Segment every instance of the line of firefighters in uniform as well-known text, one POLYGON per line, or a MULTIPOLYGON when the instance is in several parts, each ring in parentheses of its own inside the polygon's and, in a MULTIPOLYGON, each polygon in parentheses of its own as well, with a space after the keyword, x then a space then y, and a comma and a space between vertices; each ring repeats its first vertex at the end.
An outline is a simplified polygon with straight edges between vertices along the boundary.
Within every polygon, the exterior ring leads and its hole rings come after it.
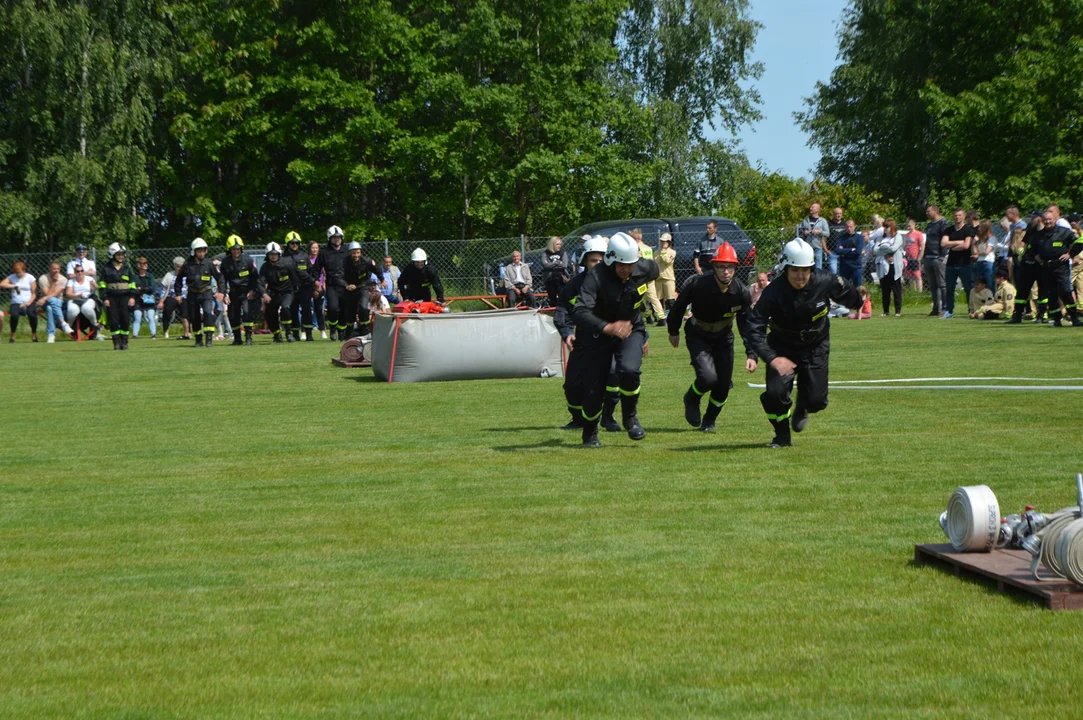
MULTIPOLYGON (((775 432, 770 447, 791 446, 791 433, 804 431, 811 414, 825 409, 828 401, 829 313, 831 301, 853 308, 861 304, 857 288, 849 281, 827 270, 816 269, 814 250, 807 242, 796 238, 785 245, 780 263, 784 271, 764 289, 754 308, 748 287, 734 276, 739 261, 733 247, 723 241, 710 260, 713 271, 685 280, 666 321, 670 345, 678 348, 682 321, 695 378, 684 396, 686 422, 704 432, 711 432, 731 390, 734 359, 734 323, 743 340, 746 355, 745 370, 755 372, 759 358, 766 362, 766 388, 759 399, 775 432), (798 382, 796 402, 791 397, 795 377, 798 382)), ((600 447, 598 429, 620 432, 614 413, 620 404, 622 425, 632 440, 641 440, 647 435, 637 416, 642 358, 648 351, 648 335, 641 315, 648 291, 659 273, 656 263, 641 258, 636 241, 620 231, 610 238, 594 237, 585 242, 579 263, 584 269, 563 288, 556 309, 554 321, 568 350, 564 392, 571 420, 563 429, 581 429, 583 447, 600 447)))
MULTIPOLYGON (((347 340, 359 325, 367 324, 373 296, 378 274, 378 263, 362 254, 361 244, 354 242, 345 247, 343 230, 335 225, 327 230, 327 243, 314 255, 303 249, 300 235, 292 230, 285 237, 286 249, 276 242, 267 243, 263 263, 258 267, 244 251, 244 241, 236 234, 226 240, 226 255, 217 266, 208 256, 208 244, 200 237, 190 244, 190 256, 177 271, 173 290, 178 299, 185 292, 188 318, 196 346, 212 347, 215 330, 215 300, 225 305, 233 332, 233 345, 253 345, 253 318, 258 304, 275 343, 300 341, 302 331, 306 341, 314 341, 314 304, 320 297, 316 282, 322 277, 326 320, 333 340, 347 340)), ((115 350, 126 350, 137 292, 134 274, 126 262, 127 248, 115 242, 108 249, 109 260, 99 277, 99 290, 104 296, 104 305, 115 350)), ((417 247, 397 280, 402 299, 416 302, 431 301, 434 293, 439 303, 445 303, 443 287, 424 250, 417 247)))

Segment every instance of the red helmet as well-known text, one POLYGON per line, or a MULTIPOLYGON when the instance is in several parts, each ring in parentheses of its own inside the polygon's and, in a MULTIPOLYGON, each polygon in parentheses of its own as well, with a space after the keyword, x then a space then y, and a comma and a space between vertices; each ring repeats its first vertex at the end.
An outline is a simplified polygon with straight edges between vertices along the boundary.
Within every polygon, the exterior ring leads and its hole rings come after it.
POLYGON ((738 264, 739 260, 733 247, 727 242, 722 242, 718 247, 715 254, 709 262, 716 263, 729 263, 738 264))

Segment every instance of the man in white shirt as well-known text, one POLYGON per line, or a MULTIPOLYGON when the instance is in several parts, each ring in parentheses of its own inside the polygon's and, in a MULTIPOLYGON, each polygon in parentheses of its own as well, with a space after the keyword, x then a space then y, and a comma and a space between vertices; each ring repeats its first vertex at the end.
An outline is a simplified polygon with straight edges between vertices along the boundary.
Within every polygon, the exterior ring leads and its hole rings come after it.
POLYGON ((1051 204, 1047 208, 1046 212, 1052 212, 1055 219, 1055 225, 1071 230, 1071 224, 1066 219, 1061 216, 1061 212, 1059 206, 1055 204, 1051 204))
POLYGON ((535 300, 532 285, 532 276, 529 266, 521 262, 521 253, 517 250, 512 252, 512 262, 504 268, 504 276, 505 286, 509 307, 515 307, 523 303, 534 308, 535 300))
POLYGON ((88 248, 83 244, 78 244, 75 248, 75 257, 67 263, 65 273, 67 278, 72 279, 75 275, 75 266, 81 266, 88 277, 96 277, 96 266, 95 262, 87 257, 88 248))

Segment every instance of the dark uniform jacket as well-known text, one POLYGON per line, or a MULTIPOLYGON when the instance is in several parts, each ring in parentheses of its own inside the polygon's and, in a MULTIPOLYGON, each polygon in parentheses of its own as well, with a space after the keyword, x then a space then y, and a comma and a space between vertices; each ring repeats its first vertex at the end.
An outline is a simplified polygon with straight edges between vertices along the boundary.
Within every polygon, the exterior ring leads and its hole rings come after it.
POLYGON ((312 275, 312 269, 309 264, 309 256, 307 250, 300 249, 295 253, 284 252, 283 257, 289 260, 294 266, 297 272, 299 286, 307 286, 314 285, 319 273, 312 275))
POLYGON ((178 273, 174 285, 174 292, 177 297, 181 296, 182 285, 187 282, 188 298, 196 297, 211 292, 211 283, 212 279, 216 282, 219 289, 224 289, 224 283, 220 272, 209 257, 205 257, 202 261, 197 260, 194 256, 190 256, 178 273))
POLYGON ((229 253, 222 261, 219 269, 231 296, 235 296, 240 294, 257 293, 259 289, 258 282, 258 273, 254 261, 243 253, 236 261, 229 253))
POLYGON ((356 264, 349 258, 347 258, 344 267, 344 276, 346 286, 355 285, 359 290, 365 287, 368 283, 371 275, 378 273, 378 264, 373 260, 363 255, 356 264))
POLYGON ((137 297, 135 278, 135 274, 126 262, 120 269, 116 268, 113 262, 109 260, 99 272, 98 277, 98 286, 104 297, 113 298, 120 298, 137 297))
POLYGON ((752 307, 749 289, 735 277, 724 292, 712 273, 703 275, 693 275, 686 280, 668 315, 667 324, 670 336, 678 335, 686 308, 691 305, 692 315, 686 326, 686 331, 702 332, 708 335, 726 334, 732 339, 732 326, 735 319, 746 350, 746 356, 754 360, 756 353, 751 347, 748 338, 748 315, 752 307))
POLYGON ((659 275, 658 267, 652 260, 640 259, 635 266, 629 280, 623 282, 617 277, 615 265, 600 263, 586 273, 578 294, 578 299, 572 309, 572 319, 576 326, 588 332, 600 334, 608 323, 619 321, 641 322, 640 312, 649 286, 659 275))
POLYGON ((429 263, 419 270, 412 262, 402 270, 399 279, 399 287, 403 299, 416 302, 430 301, 432 299, 430 289, 435 292, 438 303, 444 303, 444 288, 434 268, 429 263))
POLYGON ((274 295, 283 295, 294 292, 298 285, 297 271, 293 263, 281 259, 276 263, 266 261, 259 270, 259 280, 265 294, 274 295))
POLYGON ((326 288, 345 289, 344 268, 345 264, 348 259, 348 255, 344 245, 335 248, 329 244, 321 248, 318 261, 325 272, 326 288))
POLYGON ((574 334, 575 329, 571 316, 572 310, 578 299, 578 294, 587 273, 583 272, 578 274, 565 285, 556 304, 554 314, 554 324, 560 334, 562 339, 574 334))
POLYGON ((780 355, 811 348, 828 339, 830 300, 848 307, 860 307, 863 300, 852 283, 826 270, 813 269, 807 285, 801 290, 794 289, 784 274, 774 280, 765 288, 750 315, 748 329, 748 341, 752 348, 768 364, 780 355))
POLYGON ((1059 258, 1067 252, 1071 258, 1083 250, 1083 240, 1079 239, 1072 230, 1059 226, 1054 226, 1033 233, 1030 238, 1029 248, 1031 256, 1043 265, 1052 265, 1061 264, 1059 258))

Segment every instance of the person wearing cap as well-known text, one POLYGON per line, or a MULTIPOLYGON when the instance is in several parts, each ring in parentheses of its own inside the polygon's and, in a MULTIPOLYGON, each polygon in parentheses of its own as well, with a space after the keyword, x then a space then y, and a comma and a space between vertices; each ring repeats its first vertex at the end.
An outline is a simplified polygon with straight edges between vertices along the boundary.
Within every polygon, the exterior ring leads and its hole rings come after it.
POLYGON ((656 295, 661 302, 665 313, 670 312, 676 297, 675 270, 674 268, 676 255, 676 251, 672 248, 672 237, 670 233, 664 233, 659 237, 660 249, 654 258, 659 269, 659 276, 655 283, 656 295))
POLYGON ((685 281, 667 321, 670 345, 674 348, 679 347, 679 333, 685 310, 691 305, 692 315, 685 324, 685 341, 696 376, 684 396, 685 418, 689 424, 704 432, 711 432, 732 388, 732 376, 734 361, 734 340, 732 328, 735 320, 745 348, 746 359, 745 368, 750 373, 757 369, 756 353, 748 342, 748 315, 752 306, 749 290, 740 280, 734 277, 738 263, 736 252, 728 242, 722 242, 710 260, 713 270, 711 274, 693 275, 685 281), (705 394, 710 394, 707 409, 701 416, 700 401, 705 394))
MULTIPOLYGON (((578 294, 588 272, 601 262, 607 249, 607 242, 603 237, 597 236, 583 243, 579 264, 583 271, 577 274, 564 287, 557 301, 554 313, 554 325, 560 334, 566 356, 565 378, 563 386, 567 407, 572 419, 561 429, 568 430, 581 429, 583 425, 584 378, 583 373, 583 345, 575 345, 576 329, 571 316, 573 308, 578 300, 578 294)), ((610 391, 609 387, 616 388, 617 378, 611 374, 603 404, 601 427, 609 431, 619 431, 620 427, 613 418, 613 413, 619 401, 619 393, 615 390, 610 391)))
POLYGON ((782 257, 782 274, 771 282, 764 290, 749 316, 747 340, 753 350, 766 364, 766 390, 760 395, 761 404, 775 431, 771 447, 791 446, 790 420, 795 433, 804 431, 810 415, 828 407, 829 326, 830 301, 852 308, 861 306, 862 298, 851 282, 826 270, 814 269, 815 257, 813 248, 799 237, 784 245, 782 257), (790 401, 795 377, 798 383, 797 402, 790 401))
POLYGON ((342 298, 346 290, 344 275, 344 268, 347 258, 347 252, 343 244, 344 235, 340 227, 333 225, 327 230, 327 244, 320 250, 319 263, 324 272, 324 295, 326 303, 325 317, 330 333, 330 339, 335 340, 344 334, 345 326, 340 319, 342 298))
POLYGON ((404 301, 423 302, 432 301, 432 294, 435 293, 437 300, 441 305, 445 303, 444 288, 435 269, 428 261, 427 253, 419 247, 415 249, 411 255, 411 263, 402 270, 399 280, 399 287, 404 301))
POLYGON ((311 271, 308 251, 302 248, 301 236, 296 231, 291 231, 285 236, 286 244, 283 258, 294 264, 299 280, 299 284, 294 295, 292 332, 294 340, 300 340, 300 332, 304 331, 306 341, 313 341, 313 297, 315 293, 315 280, 311 271))
POLYGON ((77 244, 74 249, 74 258, 67 263, 65 274, 69 279, 75 277, 75 266, 81 266, 84 272, 87 277, 95 278, 97 275, 95 262, 87 256, 88 250, 86 244, 77 244))
POLYGON ((1009 281, 1009 274, 1007 268, 1000 268, 995 273, 996 290, 992 302, 986 303, 975 312, 970 313, 970 317, 974 319, 993 320, 1000 319, 1013 310, 1016 294, 1016 289, 1009 281))
POLYGON ((169 340, 169 329, 175 313, 179 318, 182 328, 182 340, 190 339, 186 300, 186 285, 182 285, 182 290, 180 294, 175 293, 175 280, 181 273, 185 260, 182 256, 177 256, 172 259, 173 270, 165 274, 162 280, 162 296, 157 306, 162 312, 162 320, 164 331, 164 338, 169 340))
POLYGON ((271 242, 266 247, 265 261, 259 270, 259 279, 266 323, 273 336, 273 343, 278 344, 283 342, 283 327, 287 342, 295 341, 289 332, 292 321, 292 306, 295 289, 298 285, 297 272, 292 262, 282 260, 282 248, 277 242, 271 242))
POLYGON ((99 289, 108 318, 110 333, 115 350, 127 350, 131 323, 131 314, 136 304, 137 290, 133 272, 126 260, 126 247, 119 243, 113 242, 108 249, 109 260, 99 277, 99 289))
POLYGON ((215 329, 215 301, 222 302, 224 295, 220 292, 214 293, 212 289, 212 281, 219 290, 224 287, 223 279, 218 269, 207 255, 208 245, 202 238, 197 238, 190 244, 190 256, 181 267, 174 282, 174 294, 179 297, 186 287, 187 293, 186 302, 191 331, 196 337, 195 347, 212 346, 215 329))
POLYGON ((648 287, 658 278, 658 267, 653 261, 640 258, 636 242, 627 234, 619 232, 611 236, 603 264, 599 264, 586 274, 572 310, 572 318, 576 328, 576 344, 583 343, 583 382, 584 386, 582 443, 584 447, 600 447, 597 431, 612 361, 615 357, 624 428, 632 440, 642 440, 646 434, 637 416, 642 358, 646 348, 647 338, 641 315, 648 287))
POLYGON ((342 297, 340 311, 340 340, 346 340, 353 336, 357 324, 363 325, 368 322, 370 304, 366 290, 370 281, 378 271, 377 263, 363 254, 361 244, 355 241, 349 244, 347 260, 344 266, 345 292, 342 297))
POLYGON ((568 268, 569 264, 568 253, 564 250, 562 238, 558 236, 552 236, 549 241, 542 256, 543 281, 549 305, 555 308, 565 285, 569 282, 568 268))
POLYGON ((258 271, 253 260, 244 254, 244 241, 237 235, 231 235, 226 241, 227 254, 219 266, 219 270, 225 283, 226 293, 227 317, 232 330, 233 337, 232 346, 252 345, 254 304, 259 293, 258 271))

